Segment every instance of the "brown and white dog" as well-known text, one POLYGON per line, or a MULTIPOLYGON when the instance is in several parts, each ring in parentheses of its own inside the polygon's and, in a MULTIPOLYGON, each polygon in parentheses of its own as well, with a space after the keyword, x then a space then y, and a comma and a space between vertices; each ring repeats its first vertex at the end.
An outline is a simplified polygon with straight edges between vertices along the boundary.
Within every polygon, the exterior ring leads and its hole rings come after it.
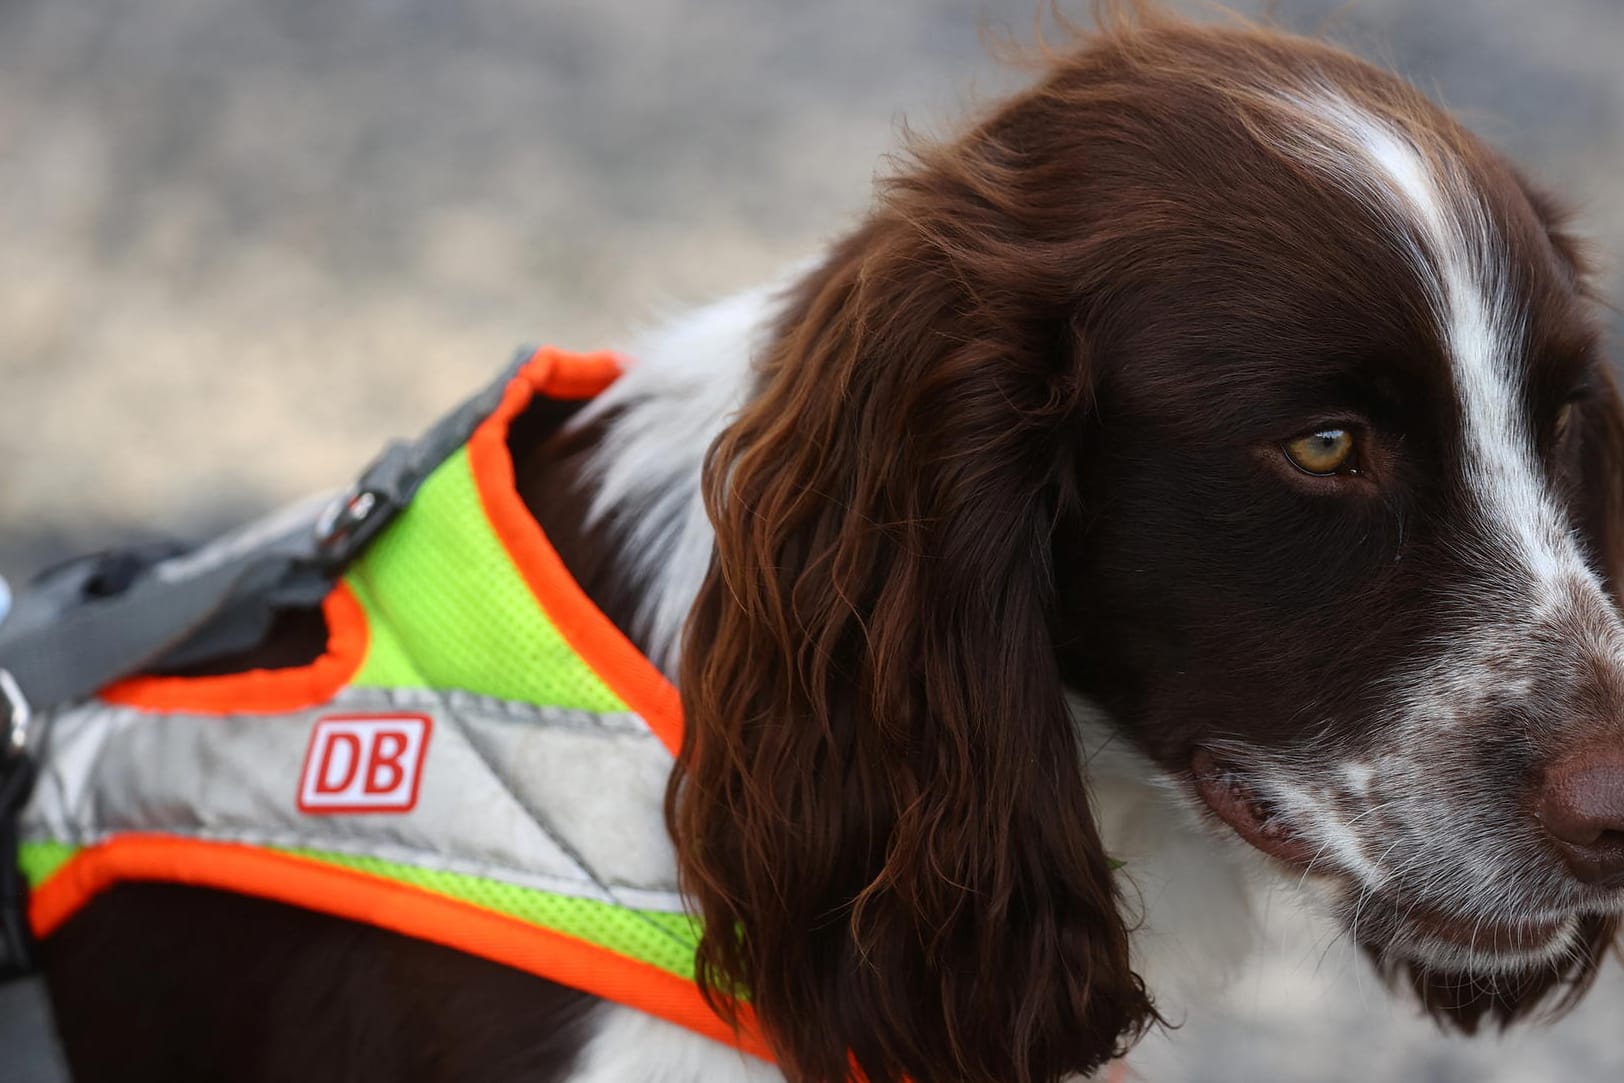
POLYGON ((781 1059, 777 1069, 651 1019, 438 947, 268 903, 173 886, 122 886, 95 902, 47 945, 48 982, 79 1079, 416 1079, 836 1083, 855 1065, 872 1083, 1045 1083, 1098 1069, 1155 1022, 1183 976, 1245 950, 1250 882, 1261 868, 1302 885, 1441 1021, 1468 1030, 1576 999, 1595 973, 1624 903, 1624 625, 1619 618, 1624 415, 1598 344, 1584 260, 1548 199, 1409 85, 1333 48, 1256 27, 1203 28, 1152 17, 1113 20, 955 140, 923 149, 886 184, 869 219, 784 289, 747 294, 672 323, 632 352, 642 362, 560 437, 523 450, 522 491, 589 595, 680 683, 689 728, 668 801, 685 889, 710 931, 699 952, 706 985, 721 995, 745 988, 781 1059))

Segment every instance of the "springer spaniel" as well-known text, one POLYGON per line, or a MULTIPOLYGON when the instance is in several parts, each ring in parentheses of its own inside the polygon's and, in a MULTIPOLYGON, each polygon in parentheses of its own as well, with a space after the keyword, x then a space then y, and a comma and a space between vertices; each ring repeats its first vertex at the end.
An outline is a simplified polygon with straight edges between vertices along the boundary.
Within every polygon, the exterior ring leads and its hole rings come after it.
POLYGON ((745 989, 780 1058, 777 1069, 649 1018, 447 950, 269 903, 174 886, 124 886, 104 895, 51 943, 49 979, 71 1060, 81 1079, 276 1079, 383 1078, 686 1083, 753 1080, 1045 1083, 1098 1070, 1172 1009, 1188 976, 1245 954, 1256 877, 1297 880, 1439 1020, 1468 1031, 1574 1001, 1594 976, 1624 903, 1624 629, 1618 606, 1624 414, 1599 346, 1585 261, 1548 198, 1409 85, 1334 48, 1262 28, 1199 27, 1152 16, 1112 22, 954 140, 926 148, 887 182, 869 218, 784 289, 750 293, 676 321, 633 352, 642 361, 562 436, 529 451, 522 489, 588 594, 680 683, 689 730, 667 801, 684 886, 706 927, 700 971, 719 1004, 745 989))

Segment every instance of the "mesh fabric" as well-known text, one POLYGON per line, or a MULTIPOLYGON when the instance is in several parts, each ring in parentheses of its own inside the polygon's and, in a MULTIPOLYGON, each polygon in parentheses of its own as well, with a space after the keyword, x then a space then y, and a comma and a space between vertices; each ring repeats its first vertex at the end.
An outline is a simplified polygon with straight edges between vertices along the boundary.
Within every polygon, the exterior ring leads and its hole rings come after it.
POLYGON ((699 937, 697 925, 688 915, 631 909, 595 900, 555 894, 474 875, 427 869, 368 856, 288 848, 279 852, 376 876, 422 889, 512 917, 650 964, 691 981, 694 976, 694 956, 699 937))
POLYGON ((460 449, 433 472, 398 519, 373 543, 345 578, 367 611, 372 638, 366 660, 351 684, 359 687, 459 689, 499 698, 601 712, 625 711, 627 707, 585 663, 551 623, 496 535, 482 507, 466 449, 460 449))

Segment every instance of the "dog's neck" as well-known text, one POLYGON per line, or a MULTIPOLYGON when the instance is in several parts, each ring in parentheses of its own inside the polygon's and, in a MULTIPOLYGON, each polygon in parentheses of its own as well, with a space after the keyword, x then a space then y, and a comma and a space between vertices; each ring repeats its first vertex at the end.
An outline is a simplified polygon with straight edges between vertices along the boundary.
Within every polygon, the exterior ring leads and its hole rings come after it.
POLYGON ((700 496, 704 453, 751 391, 753 357, 774 315, 776 287, 765 287, 693 311, 668 322, 632 347, 628 372, 570 421, 563 431, 535 448, 519 450, 519 492, 585 593, 658 666, 674 679, 683 624, 709 566, 714 537, 700 496))

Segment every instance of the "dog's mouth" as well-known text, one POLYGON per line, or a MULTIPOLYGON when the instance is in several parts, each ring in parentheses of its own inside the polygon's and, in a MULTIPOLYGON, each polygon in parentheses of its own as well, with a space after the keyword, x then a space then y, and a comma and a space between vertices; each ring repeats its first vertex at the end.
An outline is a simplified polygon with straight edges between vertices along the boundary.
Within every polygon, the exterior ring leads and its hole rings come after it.
POLYGON ((1488 955, 1513 957, 1543 953, 1554 944, 1567 941, 1576 920, 1570 917, 1552 918, 1533 918, 1518 921, 1460 917, 1413 906, 1404 912, 1402 919, 1405 930, 1417 940, 1488 955))
POLYGON ((1309 867, 1317 851, 1274 803, 1259 795, 1233 766, 1216 758, 1207 749, 1197 749, 1191 759, 1191 772, 1195 790, 1211 811, 1245 841, 1267 855, 1298 869, 1309 867))
MULTIPOLYGON (((1465 967, 1515 970, 1539 963, 1562 951, 1573 937, 1577 919, 1571 916, 1495 917, 1454 913, 1392 898, 1378 891, 1358 897, 1355 936, 1377 954, 1402 956, 1422 963, 1453 968, 1465 967)), ((1338 870, 1333 860, 1318 868, 1319 849, 1293 822, 1290 816, 1248 784, 1244 772, 1201 748, 1191 758, 1191 775, 1195 791, 1214 814, 1247 843, 1296 872, 1321 872, 1335 880, 1338 870)))
POLYGON ((1511 975, 1537 970, 1571 954, 1583 919, 1578 915, 1493 915, 1460 913, 1376 895, 1358 900, 1343 916, 1355 938, 1374 955, 1388 959, 1403 959, 1440 974, 1511 975))

